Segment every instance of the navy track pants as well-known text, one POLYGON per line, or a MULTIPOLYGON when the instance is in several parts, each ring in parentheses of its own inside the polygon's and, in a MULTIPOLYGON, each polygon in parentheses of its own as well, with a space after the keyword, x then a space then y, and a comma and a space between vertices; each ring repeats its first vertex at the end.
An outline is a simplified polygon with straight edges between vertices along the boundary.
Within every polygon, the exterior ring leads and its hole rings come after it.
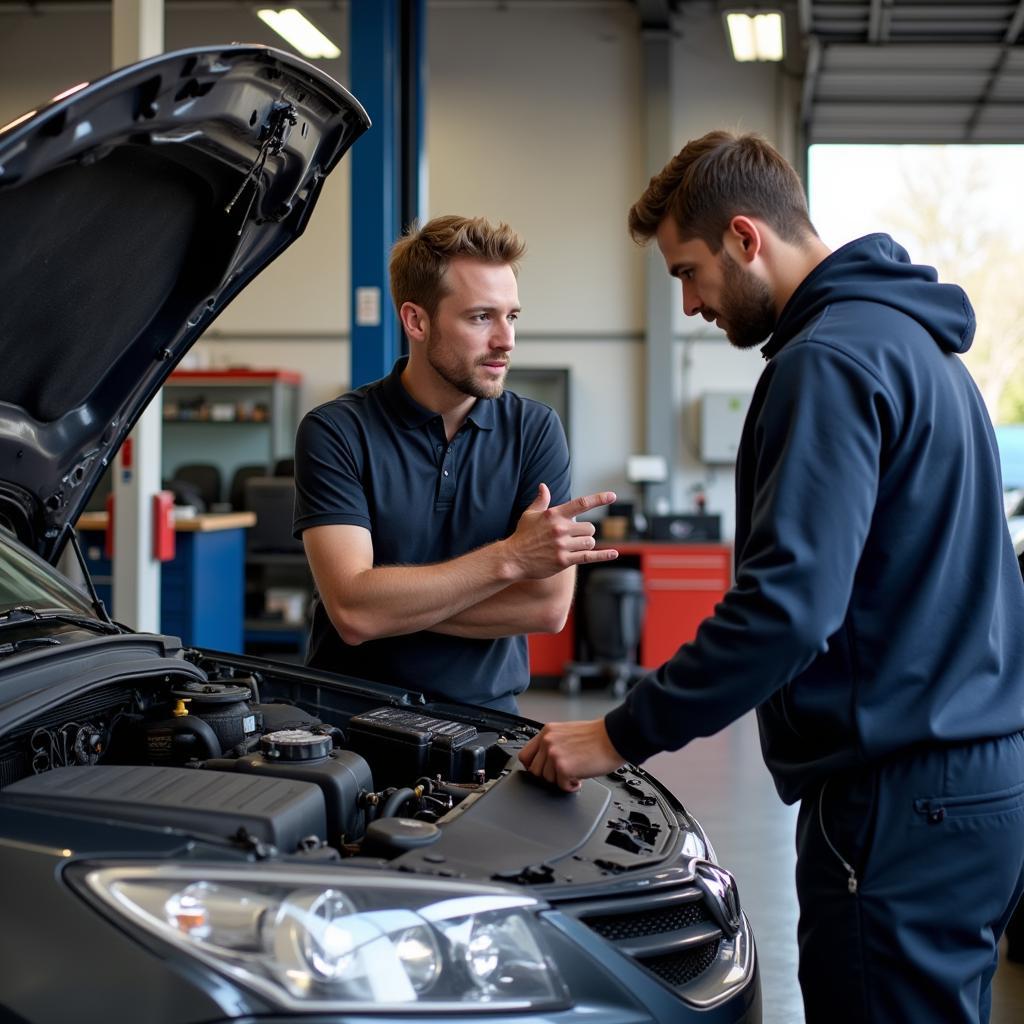
POLYGON ((807 1024, 984 1024, 990 1017, 992 979, 998 960, 997 945, 1024 886, 1024 734, 909 753, 884 763, 836 777, 802 801, 797 824, 800 974, 807 1024))

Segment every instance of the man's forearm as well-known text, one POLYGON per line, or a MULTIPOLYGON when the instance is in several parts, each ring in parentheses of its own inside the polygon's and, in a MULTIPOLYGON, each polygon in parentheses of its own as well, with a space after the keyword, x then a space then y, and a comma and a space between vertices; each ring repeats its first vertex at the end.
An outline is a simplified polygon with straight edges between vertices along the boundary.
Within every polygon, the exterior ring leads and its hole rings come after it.
POLYGON ((346 586, 343 600, 328 606, 330 618, 347 643, 355 644, 388 636, 402 635, 428 629, 492 597, 515 582, 515 570, 499 541, 449 561, 430 565, 375 567, 356 574, 346 586))
MULTIPOLYGON (((431 565, 373 567, 369 531, 351 525, 323 526, 309 530, 304 541, 317 586, 332 624, 346 642, 353 645, 388 636, 402 635, 431 629, 520 582, 550 583, 561 596, 563 617, 568 610, 574 577, 565 573, 579 564, 611 560, 618 552, 594 550, 593 523, 576 521, 577 516, 615 499, 612 491, 583 497, 549 508, 550 492, 542 483, 534 501, 522 514, 513 535, 448 561, 431 565)), ((524 595, 515 594, 519 609, 531 612, 527 623, 513 621, 515 633, 534 628, 534 621, 541 629, 557 613, 558 603, 548 606, 539 620, 524 595)), ((487 613, 490 626, 507 620, 508 607, 487 613)))
MULTIPOLYGON (((564 625, 572 597, 572 582, 554 577, 547 581, 525 581, 509 585, 498 593, 453 615, 431 627, 432 631, 448 635, 477 639, 490 639, 526 633, 557 633, 564 625)), ((572 576, 573 570, 565 570, 572 576)))

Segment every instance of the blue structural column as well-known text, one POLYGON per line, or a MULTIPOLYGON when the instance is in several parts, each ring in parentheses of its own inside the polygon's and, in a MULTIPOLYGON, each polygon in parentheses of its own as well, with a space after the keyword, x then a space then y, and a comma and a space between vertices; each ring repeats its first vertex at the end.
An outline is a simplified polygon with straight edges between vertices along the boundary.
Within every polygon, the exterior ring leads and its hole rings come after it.
POLYGON ((404 340, 389 300, 387 259, 390 246, 411 221, 421 216, 425 187, 425 160, 423 138, 425 0, 350 0, 350 75, 352 91, 364 105, 374 125, 351 151, 351 239, 352 297, 351 308, 351 386, 356 387, 385 375, 404 348, 404 340))

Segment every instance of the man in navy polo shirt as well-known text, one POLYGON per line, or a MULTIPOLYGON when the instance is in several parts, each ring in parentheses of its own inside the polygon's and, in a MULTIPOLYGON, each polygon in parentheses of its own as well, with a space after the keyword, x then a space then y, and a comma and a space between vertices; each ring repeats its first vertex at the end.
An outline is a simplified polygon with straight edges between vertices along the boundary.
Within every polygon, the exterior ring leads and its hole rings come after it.
POLYGON ((575 522, 575 516, 616 499, 610 491, 570 500, 569 456, 562 426, 550 408, 503 390, 520 310, 515 272, 525 246, 507 225, 492 226, 485 220, 445 216, 407 234, 393 247, 390 264, 392 297, 409 344, 409 356, 398 361, 390 375, 312 410, 302 421, 297 438, 295 535, 302 537, 318 590, 308 657, 311 666, 428 692, 432 695, 514 711, 529 678, 525 633, 560 631, 571 604, 576 564, 613 560, 616 551, 595 549, 593 523, 575 522))

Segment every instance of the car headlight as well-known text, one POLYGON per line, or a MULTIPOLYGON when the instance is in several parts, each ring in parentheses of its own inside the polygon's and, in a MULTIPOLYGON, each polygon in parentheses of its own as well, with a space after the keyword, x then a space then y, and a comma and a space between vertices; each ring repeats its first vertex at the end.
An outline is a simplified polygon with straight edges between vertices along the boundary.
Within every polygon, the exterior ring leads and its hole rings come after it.
POLYGON ((134 865, 93 868, 83 875, 84 885, 108 907, 161 938, 287 1008, 309 1010, 395 1009, 432 1011, 536 1009, 567 1005, 567 989, 546 951, 534 898, 499 888, 452 882, 398 879, 363 872, 320 872, 134 865))

